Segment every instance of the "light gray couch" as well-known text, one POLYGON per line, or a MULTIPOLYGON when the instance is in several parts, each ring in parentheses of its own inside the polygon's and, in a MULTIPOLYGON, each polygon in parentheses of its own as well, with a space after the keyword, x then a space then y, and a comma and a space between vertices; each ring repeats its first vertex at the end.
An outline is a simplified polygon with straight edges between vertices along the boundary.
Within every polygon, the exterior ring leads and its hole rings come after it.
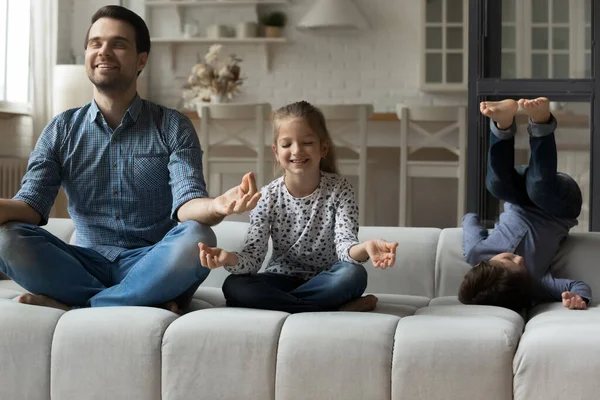
MULTIPOLYGON (((378 294, 380 302, 374 313, 312 313, 291 315, 280 312, 220 307, 225 303, 219 287, 226 273, 223 269, 214 270, 195 295, 193 311, 181 317, 162 309, 138 307, 80 309, 68 312, 20 304, 13 300, 23 291, 11 281, 0 281, 0 398, 26 400, 123 399, 127 400, 190 399, 283 399, 287 400, 314 399, 372 400, 385 399, 468 399, 505 400, 594 399, 600 397, 600 312, 594 303, 588 311, 568 311, 558 303, 541 305, 531 311, 527 322, 510 310, 493 307, 460 305, 456 299, 457 288, 469 266, 462 260, 461 229, 363 227, 360 232, 361 240, 378 237, 400 242, 396 266, 384 271, 368 266, 369 280, 368 292, 378 294)), ((600 295, 600 273, 598 269, 600 234, 573 234, 555 261, 557 274, 567 273, 571 278, 584 279, 600 295)), ((239 222, 225 222, 215 227, 220 246, 235 250, 241 246, 247 225, 239 222)), ((47 229, 69 242, 75 229, 70 220, 51 220, 47 229)))

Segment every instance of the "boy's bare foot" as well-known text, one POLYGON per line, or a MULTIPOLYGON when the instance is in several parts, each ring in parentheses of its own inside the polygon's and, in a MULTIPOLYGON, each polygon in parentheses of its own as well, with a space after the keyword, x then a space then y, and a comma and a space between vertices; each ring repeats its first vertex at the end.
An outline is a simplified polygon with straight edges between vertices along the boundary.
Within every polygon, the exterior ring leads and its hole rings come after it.
POLYGON ((518 110, 518 104, 515 100, 509 99, 504 100, 492 102, 493 101, 483 102, 480 103, 480 112, 494 121, 499 129, 504 130, 509 128, 512 124, 514 117, 518 110))
POLYGON ((548 123, 551 117, 549 106, 549 100, 544 97, 540 97, 532 100, 525 99, 521 99, 517 102, 522 107, 525 114, 529 116, 533 123, 542 124, 548 123))
POLYGON ((349 302, 340 307, 338 311, 347 311, 362 312, 366 312, 374 310, 378 301, 377 297, 373 295, 369 295, 360 297, 349 302))
POLYGON ((66 311, 71 310, 71 307, 57 301, 47 296, 41 295, 35 295, 30 293, 26 293, 19 296, 18 301, 19 303, 33 305, 48 307, 59 309, 66 311))

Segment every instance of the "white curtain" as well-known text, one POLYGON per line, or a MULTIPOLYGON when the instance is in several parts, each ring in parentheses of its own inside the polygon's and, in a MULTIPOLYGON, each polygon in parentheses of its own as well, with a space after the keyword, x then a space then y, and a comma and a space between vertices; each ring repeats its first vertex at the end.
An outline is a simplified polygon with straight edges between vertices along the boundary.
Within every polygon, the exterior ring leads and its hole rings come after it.
POLYGON ((52 101, 53 71, 57 56, 58 4, 58 0, 31 0, 31 39, 30 44, 32 84, 33 82, 32 99, 33 137, 34 143, 52 117, 52 101))

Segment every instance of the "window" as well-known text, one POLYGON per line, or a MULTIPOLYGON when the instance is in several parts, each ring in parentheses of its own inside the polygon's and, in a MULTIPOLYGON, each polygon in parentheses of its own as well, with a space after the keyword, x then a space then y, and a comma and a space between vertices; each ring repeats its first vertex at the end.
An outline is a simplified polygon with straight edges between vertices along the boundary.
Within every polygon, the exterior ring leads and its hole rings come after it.
POLYGON ((11 112, 25 112, 29 109, 30 91, 30 0, 0 0, 0 110, 11 112))
POLYGON ((578 79, 591 77, 591 0, 502 0, 502 78, 507 79, 531 78, 536 79, 578 79))

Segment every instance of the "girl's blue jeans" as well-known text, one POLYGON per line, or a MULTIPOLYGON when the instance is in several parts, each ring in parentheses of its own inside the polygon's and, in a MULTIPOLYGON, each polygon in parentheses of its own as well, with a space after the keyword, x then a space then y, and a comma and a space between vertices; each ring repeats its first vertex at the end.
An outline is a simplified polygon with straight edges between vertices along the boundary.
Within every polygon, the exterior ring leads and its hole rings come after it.
POLYGON ((367 273, 363 265, 345 262, 337 262, 331 269, 320 273, 308 281, 300 278, 276 273, 263 273, 248 275, 231 275, 227 277, 223 285, 223 292, 227 301, 227 305, 233 307, 243 307, 282 311, 292 313, 336 310, 344 304, 363 295, 367 285, 367 273))

